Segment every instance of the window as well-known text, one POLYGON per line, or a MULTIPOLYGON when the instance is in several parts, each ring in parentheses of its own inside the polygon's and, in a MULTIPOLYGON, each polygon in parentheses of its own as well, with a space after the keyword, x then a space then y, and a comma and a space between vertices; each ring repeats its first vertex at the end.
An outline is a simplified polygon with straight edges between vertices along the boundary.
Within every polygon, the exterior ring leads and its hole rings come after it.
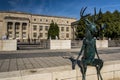
POLYGON ((64 31, 64 27, 61 27, 61 31, 64 31))
POLYGON ((25 30, 26 30, 26 26, 22 26, 22 29, 25 30))
POLYGON ((10 38, 12 38, 12 35, 7 36, 10 38))
POLYGON ((43 26, 39 26, 39 29, 40 31, 43 30, 43 26))
POLYGON ((45 37, 48 37, 48 33, 45 33, 45 37))
POLYGON ((69 23, 68 20, 67 23, 69 23))
POLYGON ((39 20, 42 21, 42 19, 39 20))
POLYGON ((69 31, 69 27, 66 27, 66 31, 69 31))
POLYGON ((53 22, 53 20, 50 21, 53 22))
POLYGON ((7 25, 8 30, 9 29, 13 29, 12 28, 13 23, 12 22, 8 22, 7 25))
POLYGON ((37 37, 37 33, 33 33, 33 37, 37 37))
POLYGON ((12 25, 8 25, 8 29, 12 29, 12 25))
POLYGON ((19 36, 19 32, 16 32, 16 38, 20 37, 19 36))
POLYGON ((43 37, 43 33, 40 33, 40 37, 43 37))
POLYGON ((26 37, 26 32, 23 32, 23 37, 26 37))
POLYGON ((45 30, 48 31, 48 26, 45 26, 45 30))
POLYGON ((67 33, 66 36, 66 38, 69 38, 69 33, 67 33))
POLYGON ((33 25, 33 30, 37 30, 37 25, 33 25))
POLYGON ((19 34, 19 32, 16 32, 16 34, 19 34))
POLYGON ((17 24, 15 27, 18 31, 19 27, 17 24))
POLYGON ((33 20, 36 21, 36 19, 33 20))
POLYGON ((46 21, 47 22, 48 22, 47 18, 46 21))
POLYGON ((13 32, 9 31, 8 34, 11 35, 12 33, 13 32))
POLYGON ((22 30, 26 30, 27 24, 28 23, 23 23, 22 26, 22 30))

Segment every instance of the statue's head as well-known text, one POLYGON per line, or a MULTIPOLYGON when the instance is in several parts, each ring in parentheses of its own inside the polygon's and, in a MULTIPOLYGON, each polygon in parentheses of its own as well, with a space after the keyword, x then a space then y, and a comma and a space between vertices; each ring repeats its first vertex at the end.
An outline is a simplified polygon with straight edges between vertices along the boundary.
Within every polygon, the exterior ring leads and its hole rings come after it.
POLYGON ((91 34, 95 35, 94 34, 98 32, 97 27, 96 29, 96 24, 92 22, 87 19, 85 19, 86 29, 90 31, 91 33, 91 34))
POLYGON ((87 14, 83 16, 84 13, 87 8, 87 7, 83 8, 82 8, 80 12, 80 15, 81 17, 84 21, 86 25, 86 29, 90 31, 92 35, 93 33, 93 35, 97 32, 98 32, 95 22, 96 21, 97 21, 100 16, 101 12, 101 8, 99 11, 99 14, 97 18, 96 15, 96 9, 94 7, 94 13, 95 11, 93 18, 93 20, 91 22, 87 17, 91 15, 89 14, 87 14))

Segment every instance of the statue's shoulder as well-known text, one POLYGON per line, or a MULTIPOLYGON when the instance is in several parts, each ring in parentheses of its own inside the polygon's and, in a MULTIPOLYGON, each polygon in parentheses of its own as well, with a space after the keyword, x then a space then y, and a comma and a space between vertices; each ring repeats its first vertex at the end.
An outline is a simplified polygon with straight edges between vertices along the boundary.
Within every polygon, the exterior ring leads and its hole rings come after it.
POLYGON ((84 38, 83 39, 83 44, 86 44, 86 40, 88 39, 84 38))
POLYGON ((94 37, 93 40, 96 44, 96 37, 94 37))

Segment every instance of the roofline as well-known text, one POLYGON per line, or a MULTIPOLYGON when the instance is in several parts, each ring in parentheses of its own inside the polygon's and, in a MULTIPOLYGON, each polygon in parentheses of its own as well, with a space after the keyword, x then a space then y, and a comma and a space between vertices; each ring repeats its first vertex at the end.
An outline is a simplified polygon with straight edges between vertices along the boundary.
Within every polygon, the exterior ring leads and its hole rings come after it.
POLYGON ((12 13, 21 14, 32 15, 37 16, 50 17, 62 18, 73 19, 78 20, 75 18, 68 17, 62 16, 54 16, 48 15, 38 14, 34 14, 26 12, 22 12, 14 11, 0 11, 0 13, 12 13))

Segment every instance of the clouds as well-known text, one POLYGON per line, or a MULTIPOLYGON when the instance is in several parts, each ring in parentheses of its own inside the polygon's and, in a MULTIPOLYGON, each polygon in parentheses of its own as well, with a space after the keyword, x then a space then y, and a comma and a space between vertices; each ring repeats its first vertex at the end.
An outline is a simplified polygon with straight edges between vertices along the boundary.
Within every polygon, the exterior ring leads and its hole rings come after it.
POLYGON ((91 0, 93 1, 89 0, 0 0, 0 6, 1 4, 0 10, 9 10, 16 11, 27 12, 35 14, 41 14, 48 15, 61 16, 72 17, 79 18, 79 14, 80 10, 82 7, 86 7, 87 5, 88 9, 85 11, 88 13, 92 13, 94 12, 93 8, 94 10, 94 7, 96 7, 98 11, 101 7, 104 12, 107 10, 114 11, 116 9, 120 10, 119 9, 120 5, 118 4, 120 1, 118 0, 110 0, 112 1, 106 0, 103 1, 99 0, 91 0))
POLYGON ((44 6, 45 4, 45 0, 33 0, 35 1, 31 0, 9 0, 8 2, 10 6, 12 11, 20 11, 25 12, 36 13, 40 13, 44 12, 45 8, 44 6))

